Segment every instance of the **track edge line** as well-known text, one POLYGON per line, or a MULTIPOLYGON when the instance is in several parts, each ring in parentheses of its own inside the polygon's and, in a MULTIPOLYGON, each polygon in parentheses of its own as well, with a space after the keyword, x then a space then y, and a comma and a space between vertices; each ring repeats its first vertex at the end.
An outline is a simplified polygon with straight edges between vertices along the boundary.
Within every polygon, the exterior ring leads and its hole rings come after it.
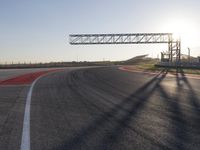
POLYGON ((47 73, 40 76, 34 80, 29 89, 26 99, 25 109, 23 123, 22 135, 21 140, 20 150, 30 150, 30 120, 31 100, 33 89, 37 81, 43 77, 49 75, 49 74, 65 70, 63 69, 64 70, 60 70, 47 73))

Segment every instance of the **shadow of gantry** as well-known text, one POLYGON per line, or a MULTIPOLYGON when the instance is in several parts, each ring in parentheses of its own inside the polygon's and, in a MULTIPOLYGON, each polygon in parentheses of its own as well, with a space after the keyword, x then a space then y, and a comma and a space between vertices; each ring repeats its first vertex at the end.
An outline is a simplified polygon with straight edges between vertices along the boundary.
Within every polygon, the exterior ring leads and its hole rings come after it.
MULTIPOLYGON (((107 132, 110 134, 105 134, 102 139, 97 142, 100 144, 94 145, 92 149, 112 149, 112 145, 118 141, 124 129, 128 127, 131 120, 137 113, 139 110, 143 109, 146 103, 149 99, 155 90, 160 86, 160 82, 165 78, 168 72, 167 68, 163 70, 140 88, 126 98, 121 102, 117 104, 107 112, 100 116, 87 126, 88 127, 83 128, 76 134, 64 142, 61 146, 57 147, 57 149, 62 150, 84 149, 87 149, 87 141, 90 138, 103 127, 112 122, 112 127, 109 128, 107 132), (117 116, 122 109, 123 113, 119 116, 117 116)), ((161 144, 151 139, 148 140, 150 140, 161 149, 165 147, 161 144)))

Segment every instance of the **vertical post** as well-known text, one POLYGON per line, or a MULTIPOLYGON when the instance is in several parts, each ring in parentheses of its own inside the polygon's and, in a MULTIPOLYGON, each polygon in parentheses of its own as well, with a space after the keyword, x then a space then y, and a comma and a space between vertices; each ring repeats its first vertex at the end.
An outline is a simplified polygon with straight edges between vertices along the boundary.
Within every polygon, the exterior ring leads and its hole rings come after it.
POLYGON ((188 61, 190 64, 190 48, 188 46, 188 61))
POLYGON ((180 34, 176 42, 176 61, 177 59, 176 64, 179 65, 180 65, 181 59, 181 39, 180 34))
POLYGON ((178 50, 179 48, 178 52, 179 54, 178 58, 179 64, 181 61, 181 38, 179 34, 178 45, 178 50))
POLYGON ((172 34, 168 35, 168 48, 169 58, 169 62, 173 63, 172 62, 172 56, 173 58, 172 54, 173 56, 172 51, 172 35, 170 35, 172 34))

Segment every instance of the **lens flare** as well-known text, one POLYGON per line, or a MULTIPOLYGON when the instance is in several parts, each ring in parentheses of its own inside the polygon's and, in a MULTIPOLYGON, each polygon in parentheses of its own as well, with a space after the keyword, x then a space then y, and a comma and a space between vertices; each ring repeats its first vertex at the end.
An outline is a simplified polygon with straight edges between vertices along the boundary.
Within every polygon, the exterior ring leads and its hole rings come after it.
POLYGON ((177 18, 173 19, 167 20, 163 26, 162 31, 173 33, 173 39, 177 40, 177 39, 181 38, 181 45, 183 52, 187 51, 187 47, 194 47, 198 46, 198 29, 196 23, 190 19, 186 18, 177 18))

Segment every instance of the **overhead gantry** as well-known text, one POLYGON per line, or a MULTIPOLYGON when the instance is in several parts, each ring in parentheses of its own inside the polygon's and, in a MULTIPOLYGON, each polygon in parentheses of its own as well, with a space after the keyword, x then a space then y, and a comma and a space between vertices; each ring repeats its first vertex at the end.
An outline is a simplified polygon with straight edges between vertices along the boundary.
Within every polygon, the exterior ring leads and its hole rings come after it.
POLYGON ((181 41, 180 37, 176 38, 174 38, 173 33, 136 33, 134 34, 77 34, 69 35, 69 43, 73 45, 80 45, 99 44, 155 44, 164 43, 168 44, 168 50, 167 54, 165 53, 166 54, 160 53, 164 56, 161 57, 166 57, 167 55, 167 61, 172 63, 173 62, 180 62, 181 50, 181 41))

